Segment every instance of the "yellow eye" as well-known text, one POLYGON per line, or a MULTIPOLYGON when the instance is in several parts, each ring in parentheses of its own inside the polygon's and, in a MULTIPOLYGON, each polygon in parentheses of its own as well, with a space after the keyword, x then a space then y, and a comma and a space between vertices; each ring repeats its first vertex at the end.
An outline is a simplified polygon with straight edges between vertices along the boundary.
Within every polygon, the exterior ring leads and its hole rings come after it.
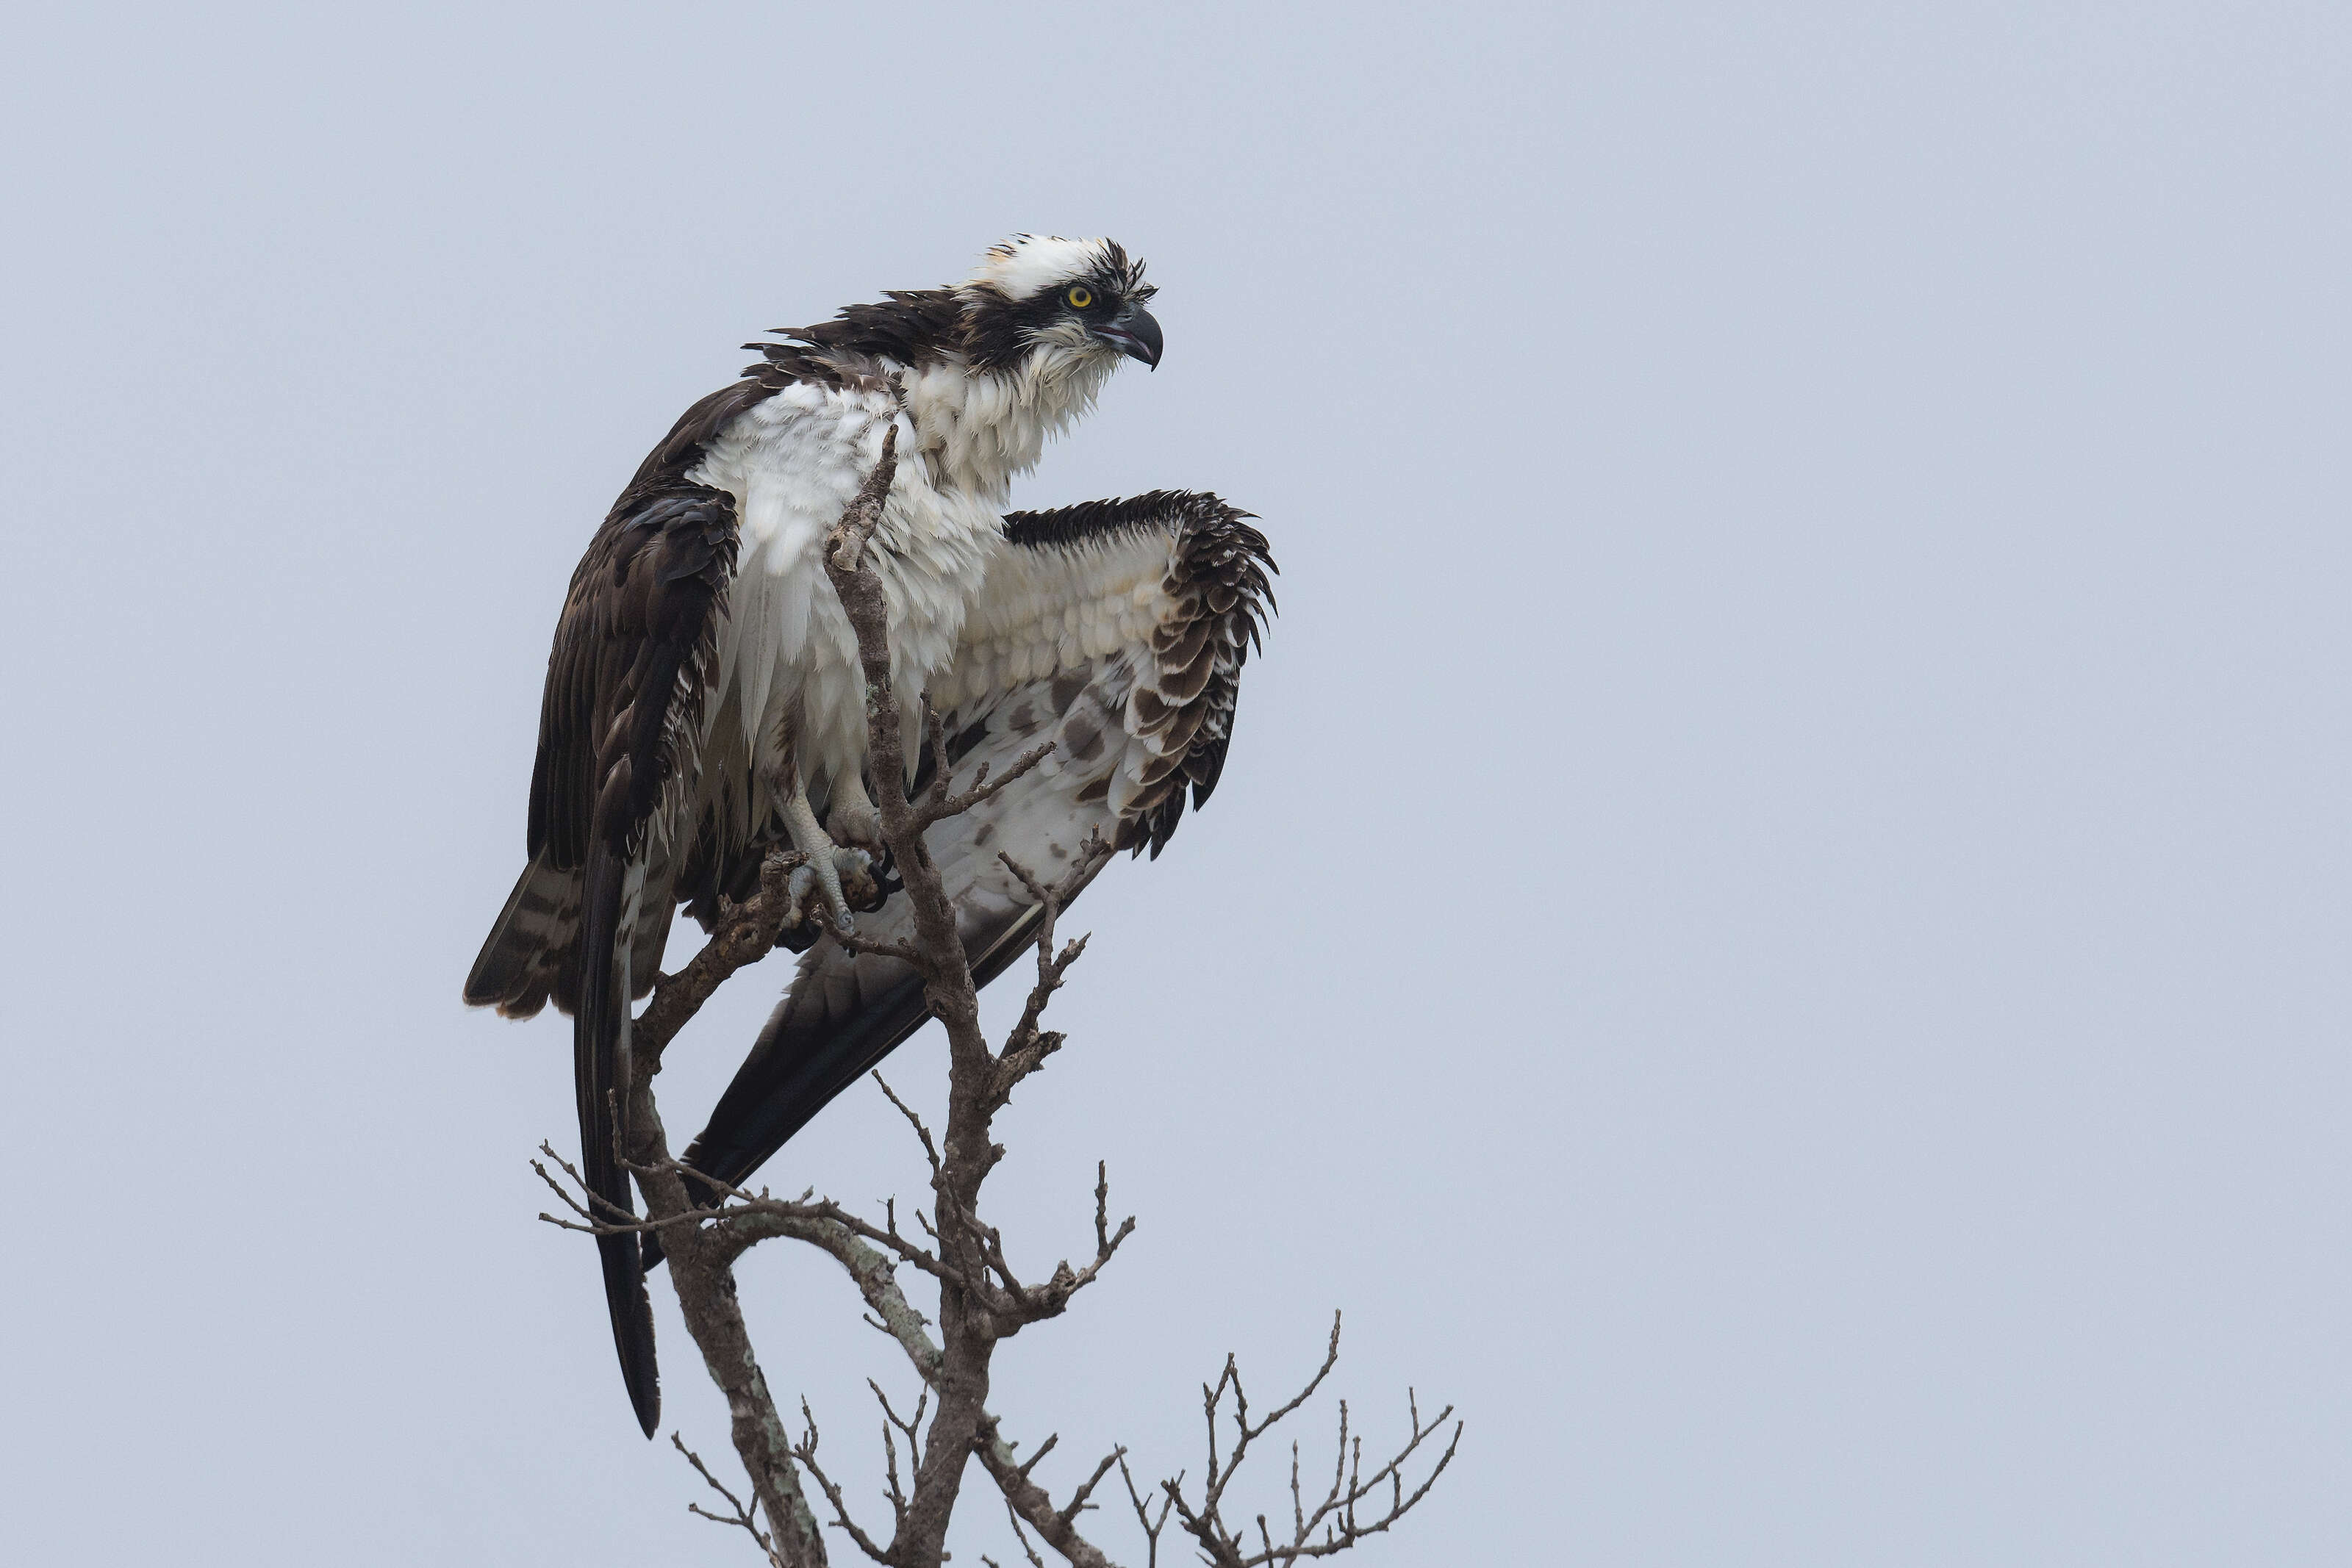
POLYGON ((1088 289, 1082 286, 1074 286, 1066 292, 1066 301, 1072 308, 1082 309, 1088 308, 1094 302, 1094 297, 1088 289))

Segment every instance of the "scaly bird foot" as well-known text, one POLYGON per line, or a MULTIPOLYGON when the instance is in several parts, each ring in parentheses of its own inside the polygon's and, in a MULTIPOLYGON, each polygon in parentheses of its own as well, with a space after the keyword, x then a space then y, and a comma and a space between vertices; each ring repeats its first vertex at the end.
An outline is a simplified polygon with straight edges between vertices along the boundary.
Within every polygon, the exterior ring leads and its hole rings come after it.
POLYGON ((828 852, 823 850, 791 873, 787 884, 790 900, 785 925, 788 931, 814 933, 815 915, 821 907, 834 927, 845 934, 856 931, 854 912, 874 913, 882 907, 889 890, 877 872, 875 858, 864 849, 836 845, 828 852))

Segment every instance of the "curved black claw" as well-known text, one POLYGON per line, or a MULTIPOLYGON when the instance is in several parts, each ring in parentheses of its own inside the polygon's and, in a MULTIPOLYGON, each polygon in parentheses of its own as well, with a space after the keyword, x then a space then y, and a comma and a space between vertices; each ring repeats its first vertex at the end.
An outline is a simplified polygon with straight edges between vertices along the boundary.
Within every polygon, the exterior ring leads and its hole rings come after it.
POLYGON ((855 912, 862 914, 878 913, 886 906, 890 896, 904 890, 904 882, 897 873, 894 852, 885 844, 868 869, 877 891, 871 903, 853 905, 855 912))

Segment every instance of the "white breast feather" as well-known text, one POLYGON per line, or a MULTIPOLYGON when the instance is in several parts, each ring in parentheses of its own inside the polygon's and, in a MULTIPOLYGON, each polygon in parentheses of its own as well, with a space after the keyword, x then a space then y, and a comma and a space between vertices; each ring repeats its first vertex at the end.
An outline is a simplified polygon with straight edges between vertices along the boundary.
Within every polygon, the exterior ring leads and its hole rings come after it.
MULTIPOLYGON (((788 727, 795 741, 793 759, 814 786, 861 767, 865 750, 863 682, 856 669, 855 640, 819 558, 824 540, 879 457, 884 433, 897 421, 902 451, 915 447, 915 432, 888 394, 800 384, 767 398, 713 441, 689 478, 729 490, 737 499, 741 545, 721 641, 719 704, 734 704, 751 745, 751 765, 768 773, 783 760, 775 745, 788 727)), ((873 545, 892 625, 895 685, 919 692, 951 655, 966 603, 984 575, 987 551, 1000 538, 1001 512, 982 497, 937 489, 920 463, 903 463, 873 545)))

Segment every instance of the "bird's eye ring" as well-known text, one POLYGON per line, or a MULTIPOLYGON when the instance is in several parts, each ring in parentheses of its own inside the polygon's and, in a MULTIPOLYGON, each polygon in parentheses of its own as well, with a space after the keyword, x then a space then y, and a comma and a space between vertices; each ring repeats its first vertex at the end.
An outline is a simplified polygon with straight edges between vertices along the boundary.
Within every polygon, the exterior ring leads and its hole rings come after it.
POLYGON ((1068 304, 1072 308, 1084 309, 1094 304, 1094 297, 1089 289, 1082 286, 1074 286, 1068 289, 1066 298, 1068 304))

